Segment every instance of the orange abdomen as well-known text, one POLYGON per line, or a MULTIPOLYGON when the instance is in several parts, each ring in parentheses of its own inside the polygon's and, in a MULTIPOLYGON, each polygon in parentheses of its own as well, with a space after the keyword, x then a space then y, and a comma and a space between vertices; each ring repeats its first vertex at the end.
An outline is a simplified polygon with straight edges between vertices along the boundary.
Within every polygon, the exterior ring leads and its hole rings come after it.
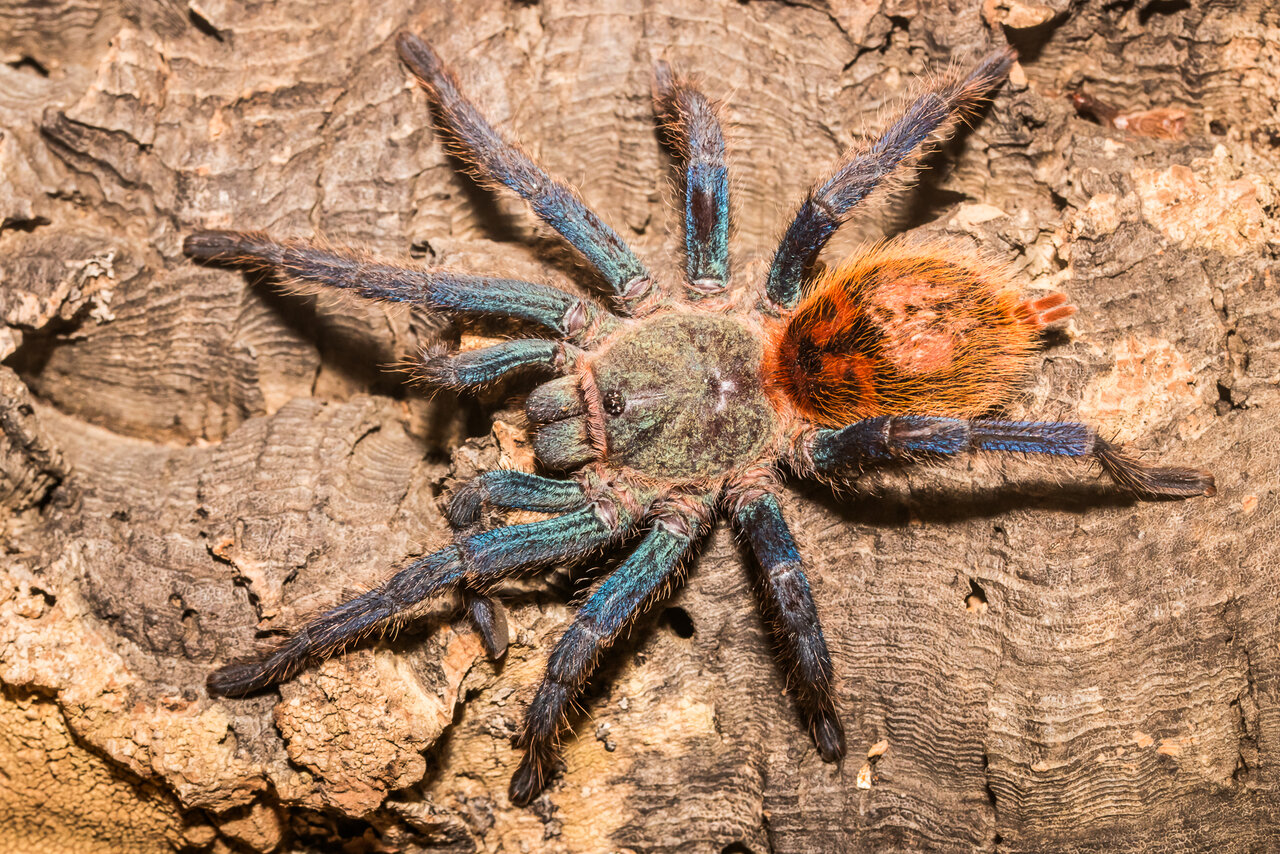
POLYGON ((841 426, 865 418, 891 414, 919 414, 971 418, 1009 403, 1026 371, 1043 325, 1073 313, 1061 295, 1024 303, 999 269, 945 247, 880 244, 823 275, 772 336, 765 358, 766 381, 771 393, 783 395, 807 420, 825 426, 841 426))

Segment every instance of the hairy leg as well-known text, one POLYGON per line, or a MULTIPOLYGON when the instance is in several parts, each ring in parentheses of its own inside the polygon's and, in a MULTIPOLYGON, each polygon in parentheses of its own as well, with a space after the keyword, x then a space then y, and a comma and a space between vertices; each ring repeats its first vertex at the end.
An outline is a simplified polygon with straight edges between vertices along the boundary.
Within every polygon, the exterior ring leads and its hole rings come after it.
POLYGON ((427 385, 458 390, 478 388, 495 381, 510 373, 526 369, 535 369, 560 373, 568 366, 572 365, 579 351, 564 343, 540 339, 516 339, 488 347, 452 353, 443 348, 424 353, 417 368, 417 375, 427 385))
POLYGON ((509 629, 505 612, 499 603, 487 595, 471 590, 464 592, 469 619, 480 636, 489 659, 496 661, 505 656, 509 643, 509 629))
POLYGON ((314 242, 295 240, 279 242, 260 232, 202 231, 186 237, 183 252, 197 260, 279 272, 291 284, 306 287, 333 287, 367 298, 396 302, 413 302, 450 314, 503 316, 532 322, 569 341, 583 341, 613 318, 581 298, 547 285, 497 277, 410 268, 377 260, 349 249, 328 247, 314 242))
POLYGON ((212 673, 207 681, 211 692, 227 695, 242 695, 291 678, 311 660, 327 657, 365 637, 394 630, 403 623, 410 609, 459 585, 480 589, 521 568, 579 559, 610 543, 636 523, 626 504, 603 495, 580 509, 551 519, 470 534, 404 568, 379 587, 355 597, 306 624, 280 646, 263 658, 230 664, 212 673))
POLYGON ((622 306, 629 311, 648 295, 653 283, 649 273, 622 239, 580 200, 569 186, 553 178, 519 148, 502 137, 460 92, 454 78, 431 47, 412 33, 402 33, 397 41, 400 56, 435 102, 438 120, 454 137, 459 153, 477 179, 507 186, 527 201, 539 218, 560 233, 603 277, 622 306))
POLYGON ((551 758, 557 733, 569 704, 593 670, 598 657, 656 594, 667 587, 703 526, 696 513, 676 509, 657 517, 651 530, 633 553, 606 579, 584 605, 549 657, 546 673, 526 713, 522 744, 527 753, 511 781, 509 794, 513 804, 528 804, 545 786, 545 767, 551 758))
POLYGON ((655 100, 659 114, 664 118, 671 142, 683 161, 684 222, 687 284, 693 298, 723 292, 729 277, 729 194, 724 137, 713 105, 687 82, 675 80, 668 65, 660 61, 655 68, 655 100))
POLYGON ((853 148, 844 155, 831 177, 813 187, 788 228, 776 252, 765 288, 769 299, 776 306, 789 310, 798 303, 803 279, 828 241, 855 206, 888 180, 902 165, 912 163, 925 151, 928 143, 945 135, 965 112, 974 110, 990 90, 1003 80, 1016 57, 1011 49, 1005 48, 989 53, 966 76, 950 76, 914 100, 873 146, 853 148))
POLYGON ((481 513, 485 504, 507 509, 515 509, 551 513, 562 513, 577 509, 587 503, 586 491, 575 481, 549 478, 517 470, 493 470, 476 477, 453 491, 447 510, 449 521, 456 527, 468 527, 481 521, 481 513))
POLYGON ((764 596, 771 614, 774 632, 791 664, 799 701, 805 711, 813 739, 823 759, 832 763, 845 755, 844 731, 837 714, 831 689, 833 667, 798 549, 775 496, 767 493, 746 502, 735 514, 735 522, 750 544, 762 571, 764 596))
POLYGON ((1125 449, 1103 439, 1089 426, 1072 422, 1023 422, 988 419, 964 420, 925 416, 886 416, 858 422, 838 430, 816 429, 799 438, 794 458, 800 470, 832 475, 858 471, 860 467, 899 460, 950 456, 975 451, 993 451, 1089 458, 1097 462, 1114 482, 1141 498, 1181 498, 1215 494, 1213 475, 1197 468, 1150 466, 1125 449))
MULTIPOLYGON (((548 513, 564 513, 584 507, 588 501, 586 492, 576 481, 552 479, 516 470, 494 470, 474 478, 453 491, 445 514, 455 528, 467 528, 481 524, 484 505, 548 513)), ((496 661, 505 655, 509 639, 507 620, 500 603, 474 589, 466 589, 465 594, 468 614, 482 641, 490 658, 496 661)))

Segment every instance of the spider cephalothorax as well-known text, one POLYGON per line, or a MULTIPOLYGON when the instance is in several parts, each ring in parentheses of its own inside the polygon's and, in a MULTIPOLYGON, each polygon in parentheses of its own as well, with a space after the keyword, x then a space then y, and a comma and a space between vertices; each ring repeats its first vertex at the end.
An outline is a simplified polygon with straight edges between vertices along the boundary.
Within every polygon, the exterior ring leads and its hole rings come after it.
POLYGON ((814 186, 785 233, 764 282, 731 277, 728 248, 729 198, 722 132, 711 102, 660 64, 657 70, 656 102, 681 160, 686 252, 683 281, 661 282, 573 192, 500 136, 459 92, 453 78, 427 44, 407 33, 398 39, 401 55, 434 101, 439 121, 477 178, 515 190, 595 268, 612 293, 614 312, 559 288, 530 282, 391 264, 307 241, 277 242, 259 233, 212 231, 190 235, 184 250, 196 259, 269 268, 295 285, 339 287, 368 298, 414 302, 451 315, 504 317, 543 329, 549 338, 520 338, 470 351, 424 354, 418 372, 428 384, 459 389, 475 388, 521 368, 556 374, 529 394, 526 406, 539 464, 563 479, 510 470, 490 471, 456 489, 448 506, 453 543, 406 566, 384 584, 317 617, 265 658, 225 666, 210 676, 210 689, 237 695, 263 688, 366 635, 394 629, 422 600, 461 588, 491 656, 505 651, 505 618, 483 591, 517 570, 586 558, 642 528, 637 546, 592 594, 549 656, 546 675, 528 708, 522 739, 526 754, 510 785, 511 800, 525 804, 541 790, 563 714, 600 654, 645 606, 678 577, 682 563, 721 513, 733 518, 761 565, 765 598, 819 753, 830 762, 844 755, 844 735, 831 693, 832 665, 797 549, 775 496, 777 467, 838 482, 877 464, 930 460, 979 450, 1092 458, 1120 485, 1143 498, 1212 494, 1213 478, 1200 470, 1148 466, 1079 423, 1006 421, 984 416, 1011 399, 1043 326, 1072 313, 1061 294, 1025 302, 997 269, 943 246, 879 245, 806 284, 820 251, 857 204, 907 165, 1000 83, 1015 59, 1008 49, 993 51, 966 74, 951 74, 917 96, 874 145, 850 150, 826 179, 814 186), (550 514, 538 521, 493 528, 484 526, 485 506, 550 514))

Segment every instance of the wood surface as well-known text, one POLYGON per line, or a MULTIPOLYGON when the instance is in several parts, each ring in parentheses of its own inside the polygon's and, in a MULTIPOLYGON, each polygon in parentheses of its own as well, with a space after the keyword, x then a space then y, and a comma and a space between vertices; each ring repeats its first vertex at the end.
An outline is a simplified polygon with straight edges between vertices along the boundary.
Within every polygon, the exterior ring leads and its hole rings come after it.
POLYGON ((1267 851, 1280 849, 1280 439, 1280 283, 1280 10, 1275 2, 1024 0, 741 2, 603 0, 235 3, 222 0, 5 0, 0 18, 0 850, 20 852, 281 851, 422 852, 1267 851), (654 266, 668 269, 679 243, 672 165, 652 119, 651 65, 664 58, 725 104, 733 184, 735 264, 766 258, 807 186, 845 146, 874 132, 919 75, 1009 39, 1023 59, 991 107, 929 163, 921 182, 846 227, 825 257, 837 260, 865 240, 908 232, 968 245, 1012 266, 1029 291, 1063 290, 1081 310, 1049 343, 1014 416, 1085 419, 1156 458, 1213 470, 1217 498, 1135 504, 1082 465, 987 457, 870 478, 843 496, 794 480, 784 494, 833 652, 850 753, 840 766, 821 763, 803 728, 760 616, 749 557, 724 527, 710 537, 684 584, 609 652, 565 738, 563 771, 531 808, 512 808, 505 789, 519 756, 511 741, 553 641, 600 568, 556 569, 503 587, 514 644, 496 668, 450 602, 439 603, 407 632, 312 668, 278 690, 240 701, 209 698, 206 673, 445 540, 439 499, 457 479, 529 457, 517 417, 518 381, 477 398, 427 397, 390 366, 461 330, 423 313, 278 293, 266 277, 191 265, 179 253, 185 233, 228 226, 355 244, 388 256, 592 288, 591 276, 509 196, 486 191, 459 174, 392 45, 406 27, 433 41, 486 114, 566 179, 654 266))

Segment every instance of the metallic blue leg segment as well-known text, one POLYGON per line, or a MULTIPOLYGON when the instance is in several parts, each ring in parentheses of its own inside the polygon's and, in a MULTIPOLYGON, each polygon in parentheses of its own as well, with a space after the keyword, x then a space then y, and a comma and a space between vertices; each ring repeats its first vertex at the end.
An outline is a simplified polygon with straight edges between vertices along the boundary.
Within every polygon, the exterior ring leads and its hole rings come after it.
POLYGON ((189 235, 184 242, 184 253, 197 260, 273 270, 295 283, 330 287, 346 290, 366 298, 398 302, 413 302, 444 312, 467 315, 489 315, 527 320, 571 341, 598 320, 610 320, 589 303, 557 288, 525 281, 436 270, 415 269, 382 262, 348 249, 332 248, 301 240, 278 242, 259 232, 205 231, 189 235))
POLYGON ((566 361, 566 352, 562 343, 540 339, 517 339, 492 346, 455 353, 441 352, 424 354, 418 369, 418 376, 429 385, 459 390, 477 388, 497 380, 511 372, 527 368, 539 368, 545 370, 556 370, 563 367, 566 361))
POLYGON ((1068 422, 1021 422, 990 420, 973 421, 929 416, 883 416, 858 422, 838 430, 819 430, 812 434, 808 453, 819 472, 834 472, 887 462, 933 456, 950 456, 978 450, 1049 454, 1078 457, 1091 455, 1097 435, 1086 425, 1068 422))
POLYGON ((1045 454, 1075 457, 1087 456, 1093 453, 1097 440, 1096 433, 1086 425, 1072 422, 1020 422, 996 420, 975 420, 969 422, 970 440, 976 450, 1045 454))
POLYGON ((522 743, 527 752, 512 780, 509 792, 513 804, 526 804, 542 789, 545 781, 544 769, 566 708, 593 670, 597 658, 655 595, 670 583, 702 526, 693 517, 680 515, 660 519, 636 549, 600 586, 584 605, 549 657, 546 674, 526 714, 522 743))
POLYGON ((343 603, 307 624, 265 658, 229 664, 211 673, 207 681, 210 692, 222 695, 238 696, 262 689, 292 677, 311 660, 326 657, 363 637, 395 628, 397 614, 407 606, 438 594, 464 577, 464 570, 457 547, 449 546, 420 559, 399 572, 381 586, 343 603))
POLYGON ((503 508, 552 513, 562 513, 581 508, 586 502, 586 494, 580 485, 574 481, 553 479, 515 470, 493 470, 477 477, 453 491, 447 510, 450 523, 456 527, 468 527, 480 521, 482 509, 487 504, 503 508))
POLYGON ((811 190, 789 227, 777 250, 767 281, 767 295, 774 305, 786 309, 793 308, 798 302, 804 277, 827 242, 857 204, 883 183, 902 163, 917 156, 928 141, 946 130, 959 115, 976 107, 983 97, 1005 78, 1016 57, 1012 50, 1005 48, 989 53, 966 77, 954 79, 916 99, 874 145, 864 149, 854 149, 847 153, 831 177, 811 190))
POLYGON ((691 296, 697 297, 720 292, 725 288, 729 275, 728 247, 730 214, 728 181, 723 133, 714 109, 706 97, 683 81, 676 82, 665 62, 656 65, 656 98, 660 112, 667 120, 672 143, 684 161, 683 179, 686 270, 691 296))
POLYGON ((630 516, 618 512, 613 501, 600 499, 580 510, 556 518, 495 529, 468 536, 409 565, 380 586, 342 604, 310 622, 264 659, 232 664, 215 671, 208 679, 209 690, 224 695, 242 695, 288 679, 313 659, 325 657, 364 637, 396 629, 410 607, 439 595, 459 584, 481 588, 516 570, 582 557, 604 546, 635 522, 630 516))
POLYGON ((602 275, 622 304, 628 308, 646 295, 651 287, 651 276, 624 241, 578 198, 570 187, 554 179, 519 148, 503 138, 459 91, 455 80, 431 47, 415 35, 402 32, 397 41, 400 56, 435 102, 438 120, 454 137, 476 179, 503 184, 529 202, 537 216, 561 234, 602 275))
POLYGON ((517 568, 531 567, 580 558, 600 549, 633 523, 612 501, 600 498, 583 508, 552 519, 497 528, 472 535, 461 540, 458 544, 468 568, 485 577, 517 568))
POLYGON ((750 544, 762 570, 764 583, 763 592, 773 617, 774 633, 792 664, 799 700, 806 714, 814 741, 823 759, 829 762, 838 761, 845 753, 845 737, 832 698, 832 663, 798 549, 775 496, 766 494, 745 504, 736 514, 735 522, 750 544))
MULTIPOLYGON (((486 502, 503 507, 552 513, 583 509, 587 502, 584 491, 573 481, 558 481, 518 471, 495 470, 474 479, 458 489, 452 497, 446 515, 455 527, 468 527, 481 521, 481 512, 486 502)), ((468 585, 464 592, 468 614, 492 661, 505 656, 509 638, 506 616, 500 604, 476 588, 487 588, 486 577, 482 577, 478 584, 468 585)), ((551 534, 551 539, 571 543, 578 538, 590 549, 597 547, 609 536, 597 523, 611 524, 612 503, 603 498, 604 505, 588 509, 589 515, 561 516, 551 534)), ((473 547, 472 560, 493 561, 492 541, 512 536, 530 536, 527 526, 508 526, 495 529, 496 537, 474 538, 464 541, 468 547, 473 547)), ((566 553, 562 550, 555 559, 576 558, 581 552, 566 553)))
POLYGON ((1214 477, 1200 469, 1150 466, 1126 450, 1101 438, 1087 425, 1071 422, 1024 422, 989 419, 964 420, 925 416, 884 416, 859 422, 838 430, 819 429, 810 434, 799 458, 802 467, 807 461, 818 473, 837 474, 856 473, 861 467, 894 461, 950 456, 973 451, 1011 452, 1089 458, 1097 462, 1114 482, 1142 498, 1179 498, 1215 494, 1214 477))

